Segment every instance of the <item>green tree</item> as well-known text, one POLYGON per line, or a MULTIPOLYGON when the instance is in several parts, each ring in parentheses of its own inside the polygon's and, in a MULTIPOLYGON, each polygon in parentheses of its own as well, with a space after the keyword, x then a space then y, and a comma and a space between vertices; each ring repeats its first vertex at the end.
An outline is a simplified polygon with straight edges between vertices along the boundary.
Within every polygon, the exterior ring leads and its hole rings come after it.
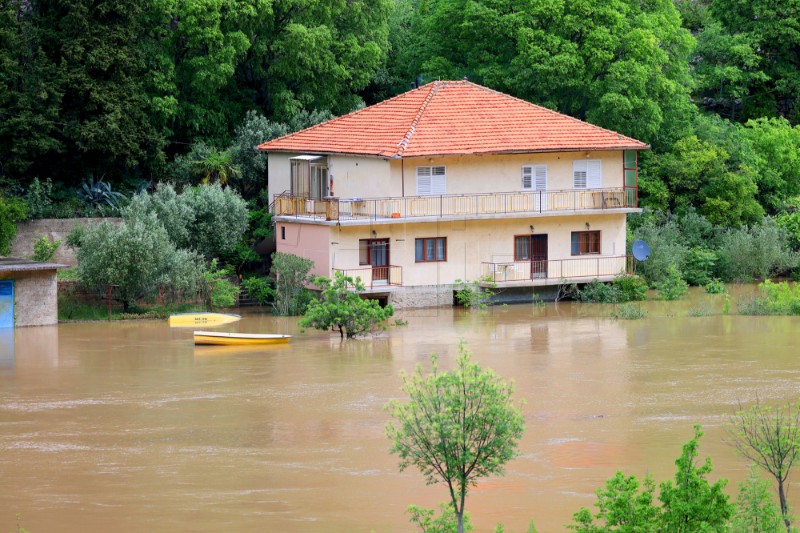
POLYGON ((741 455, 772 476, 777 483, 781 513, 787 532, 791 533, 791 524, 786 496, 786 491, 789 476, 795 461, 800 457, 800 404, 791 404, 775 407, 764 405, 758 401, 747 409, 742 408, 728 421, 727 428, 732 444, 741 455))
POLYGON ((235 252, 236 246, 249 224, 249 217, 246 203, 237 192, 230 188, 224 188, 217 183, 209 185, 203 185, 186 189, 181 196, 183 201, 191 208, 194 216, 190 227, 191 247, 206 258, 225 256, 235 252))
POLYGON ((312 327, 319 330, 332 330, 339 331, 341 337, 353 338, 371 332, 395 313, 392 306, 381 307, 377 300, 363 299, 360 295, 365 289, 360 278, 353 278, 337 271, 333 280, 325 277, 316 277, 313 283, 321 289, 320 299, 311 301, 306 310, 304 316, 299 322, 302 327, 312 327))
POLYGON ((276 314, 283 316, 295 316, 303 313, 311 300, 310 290, 306 289, 312 280, 309 273, 314 264, 312 260, 281 252, 275 252, 272 257, 272 264, 270 268, 270 277, 274 286, 274 298, 272 304, 276 314))
POLYGON ((169 239, 167 232, 154 213, 147 213, 138 209, 128 209, 123 220, 118 226, 104 220, 98 224, 89 224, 70 235, 69 242, 78 246, 76 255, 78 263, 76 273, 79 280, 86 287, 103 292, 110 286, 115 286, 114 297, 122 304, 125 313, 140 300, 153 297, 161 287, 171 291, 193 291, 200 276, 200 263, 195 253, 177 248, 169 239))
POLYGON ((17 232, 17 223, 23 220, 27 217, 27 209, 25 204, 21 199, 14 197, 5 197, 0 190, 0 256, 7 255, 10 251, 11 245, 17 232))
POLYGON ((597 499, 595 506, 599 509, 597 515, 593 517, 589 509, 583 508, 574 515, 575 525, 567 526, 571 530, 580 533, 601 533, 614 532, 637 533, 658 533, 659 529, 660 510, 654 503, 655 483, 648 475, 641 484, 635 476, 626 477, 622 472, 617 472, 614 477, 610 478, 605 485, 596 491, 597 499), (594 525, 597 521, 602 525, 594 525))
POLYGON ((781 513, 779 508, 772 499, 770 482, 759 477, 757 465, 752 465, 746 480, 740 483, 737 501, 736 511, 731 521, 731 533, 777 533, 784 529, 781 513))
POLYGON ((703 434, 699 426, 695 426, 695 437, 684 445, 681 456, 676 460, 677 471, 674 482, 668 481, 660 485, 661 517, 661 531, 669 531, 675 533, 718 532, 727 531, 727 523, 733 512, 733 505, 728 501, 728 497, 723 491, 727 481, 723 479, 711 485, 706 477, 712 470, 711 459, 707 458, 701 467, 696 462, 700 438, 703 434))
POLYGON ((436 355, 431 357, 431 373, 426 375, 420 365, 412 376, 404 376, 403 389, 409 397, 407 402, 395 401, 388 403, 387 409, 393 419, 386 426, 387 437, 392 441, 391 451, 399 456, 401 471, 410 466, 416 467, 425 477, 428 484, 444 483, 447 487, 451 503, 458 522, 458 533, 464 533, 464 513, 466 497, 471 486, 476 486, 479 478, 502 473, 504 465, 518 454, 518 443, 524 431, 524 418, 520 408, 512 403, 513 385, 506 383, 490 369, 484 370, 472 360, 463 342, 459 346, 456 370, 440 372, 436 355))

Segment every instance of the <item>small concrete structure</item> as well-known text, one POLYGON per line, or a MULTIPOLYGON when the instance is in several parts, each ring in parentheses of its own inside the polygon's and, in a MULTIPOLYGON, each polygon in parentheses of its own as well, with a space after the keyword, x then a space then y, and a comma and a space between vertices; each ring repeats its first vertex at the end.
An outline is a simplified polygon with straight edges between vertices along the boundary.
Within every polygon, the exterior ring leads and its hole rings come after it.
POLYGON ((0 325, 15 327, 49 325, 58 323, 57 278, 57 269, 67 267, 62 264, 36 262, 22 259, 8 258, 0 258, 0 325))

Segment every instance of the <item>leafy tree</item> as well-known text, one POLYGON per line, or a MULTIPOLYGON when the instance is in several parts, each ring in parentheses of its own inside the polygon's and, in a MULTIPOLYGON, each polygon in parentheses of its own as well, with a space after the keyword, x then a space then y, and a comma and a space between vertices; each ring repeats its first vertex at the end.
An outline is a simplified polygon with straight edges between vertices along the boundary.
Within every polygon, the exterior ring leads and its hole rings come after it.
POLYGON ((778 407, 763 405, 758 401, 747 409, 740 409, 728 422, 727 429, 732 444, 741 455, 766 472, 773 476, 778 485, 780 509, 787 532, 791 533, 791 525, 786 497, 788 479, 795 462, 800 455, 800 406, 796 404, 788 404, 778 407))
POLYGON ((394 314, 394 309, 390 304, 382 308, 377 300, 362 299, 360 295, 365 289, 360 277, 354 279, 337 271, 333 280, 323 277, 316 277, 313 283, 322 289, 319 300, 312 300, 306 309, 304 317, 299 322, 302 327, 313 327, 319 330, 339 330, 341 338, 352 338, 369 333, 394 314))
POLYGON ((786 116, 796 124, 798 117, 797 96, 800 92, 800 56, 796 53, 800 42, 800 14, 796 0, 773 2, 769 0, 716 0, 710 4, 710 12, 729 34, 740 36, 758 56, 760 60, 757 65, 763 73, 763 78, 750 85, 748 92, 742 97, 743 109, 740 115, 743 120, 765 116, 786 116))
POLYGON ((410 396, 407 402, 393 401, 386 406, 393 420, 387 424, 386 431, 392 442, 391 451, 399 456, 401 471, 410 466, 416 467, 425 477, 428 484, 446 484, 458 524, 458 533, 463 533, 465 502, 470 486, 476 486, 479 478, 502 473, 504 465, 518 454, 518 442, 524 430, 524 419, 521 410, 512 403, 513 385, 506 383, 490 369, 484 370, 472 360, 463 342, 459 346, 456 370, 440 372, 436 355, 431 357, 431 373, 425 375, 420 365, 412 376, 404 376, 403 390, 410 396))
POLYGON ((172 185, 167 183, 158 183, 153 193, 141 192, 133 197, 130 205, 132 209, 140 209, 145 212, 151 212, 155 214, 166 230, 170 240, 177 248, 190 248, 192 244, 192 237, 191 228, 195 217, 193 209, 177 193, 172 185))
POLYGON ((276 314, 283 316, 294 316, 303 313, 311 299, 310 291, 306 288, 312 281, 309 273, 314 264, 312 260, 281 252, 275 252, 272 257, 272 264, 270 268, 270 277, 274 286, 274 292, 273 307, 276 314))
POLYGON ((126 313, 139 300, 151 297, 157 293, 160 286, 172 291, 193 290, 200 275, 200 264, 196 254, 187 250, 177 249, 169 239, 167 232, 154 213, 147 213, 140 209, 128 209, 123 220, 118 226, 103 220, 98 224, 90 224, 71 234, 68 240, 72 245, 77 245, 77 277, 84 286, 103 292, 109 286, 115 286, 114 297, 121 302, 126 313))
POLYGON ((683 446, 682 455, 676 460, 677 469, 674 484, 670 481, 661 484, 659 499, 662 505, 661 520, 661 530, 677 533, 694 533, 700 531, 727 531, 727 523, 733 512, 733 505, 728 502, 728 497, 723 491, 727 481, 723 479, 711 485, 706 477, 712 470, 711 460, 707 457, 702 467, 696 464, 698 453, 699 439, 703 434, 699 426, 695 426, 695 437, 683 446))
POLYGON ((186 189, 182 195, 183 201, 192 209, 194 217, 191 229, 192 248, 205 257, 215 257, 233 253, 237 243, 247 228, 249 220, 247 207, 245 201, 233 190, 229 188, 223 188, 218 184, 211 184, 186 189))
POLYGON ((241 173, 238 167, 234 162, 231 154, 228 150, 222 151, 218 150, 210 146, 204 158, 193 160, 192 163, 196 173, 202 176, 201 183, 205 184, 212 183, 218 183, 225 186, 229 181, 237 178, 241 173))
POLYGON ((736 511, 731 521, 731 533, 777 533, 785 527, 782 521, 781 513, 779 508, 772 499, 770 482, 759 477, 757 465, 752 465, 746 480, 740 483, 737 501, 736 511))
POLYGON ((0 193, 0 256, 8 254, 17 231, 16 224, 27 217, 27 208, 25 204, 21 199, 14 197, 6 197, 0 193))
POLYGON ((419 0, 415 20, 402 22, 415 36, 403 41, 411 50, 397 55, 416 57, 416 61, 410 61, 405 77, 408 82, 420 73, 427 79, 459 79, 465 76, 472 80, 649 142, 658 147, 668 146, 672 139, 686 135, 694 108, 689 99, 690 80, 687 59, 695 42, 689 32, 682 28, 679 14, 670 0, 660 0, 645 3, 626 0, 584 0, 569 2, 538 0, 522 3, 510 1, 468 0, 419 0))
POLYGON ((614 531, 636 533, 658 533, 659 529, 660 510, 654 503, 655 483, 648 475, 641 484, 635 476, 626 477, 622 472, 617 472, 614 477, 610 478, 605 485, 596 491, 597 499, 595 505, 600 511, 593 517, 589 509, 583 508, 573 516, 576 525, 568 526, 570 530, 580 533, 602 533, 614 531), (596 520, 603 525, 595 525, 596 520))
POLYGON ((773 220, 766 218, 759 223, 748 227, 727 230, 720 238, 718 254, 718 276, 727 281, 749 281, 756 278, 765 279, 775 276, 776 274, 790 271, 797 267, 800 259, 797 253, 791 251, 788 236, 773 220))

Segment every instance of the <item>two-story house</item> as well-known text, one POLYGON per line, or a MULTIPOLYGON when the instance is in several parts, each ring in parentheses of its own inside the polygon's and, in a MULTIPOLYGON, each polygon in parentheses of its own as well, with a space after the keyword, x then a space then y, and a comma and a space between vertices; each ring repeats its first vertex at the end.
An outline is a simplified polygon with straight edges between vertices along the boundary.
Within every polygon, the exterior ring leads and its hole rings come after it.
POLYGON ((626 253, 626 213, 639 212, 637 154, 649 146, 639 141, 467 81, 437 81, 411 90, 396 97, 321 124, 262 144, 259 149, 268 153, 269 188, 274 197, 277 250, 313 259, 315 274, 331 277, 336 270, 361 277, 369 291, 400 307, 452 304, 454 281, 490 280, 500 287, 533 295, 535 288, 596 279, 609 280, 629 268, 626 253))

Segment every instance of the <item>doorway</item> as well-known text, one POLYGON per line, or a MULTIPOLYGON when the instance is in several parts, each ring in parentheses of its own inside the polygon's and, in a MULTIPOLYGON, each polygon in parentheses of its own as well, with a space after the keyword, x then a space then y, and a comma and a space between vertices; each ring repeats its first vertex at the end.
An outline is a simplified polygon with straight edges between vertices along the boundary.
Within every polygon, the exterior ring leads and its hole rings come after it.
POLYGON ((389 239, 363 239, 359 241, 360 247, 360 265, 370 265, 372 268, 372 277, 373 283, 377 282, 384 283, 388 282, 389 278, 390 252, 389 254, 389 239))
POLYGON ((14 328, 14 280, 0 280, 0 328, 14 328))
POLYGON ((528 235, 515 236, 514 254, 515 258, 515 262, 526 261, 530 261, 530 279, 547 278, 548 264, 548 238, 547 234, 534 234, 528 235))

